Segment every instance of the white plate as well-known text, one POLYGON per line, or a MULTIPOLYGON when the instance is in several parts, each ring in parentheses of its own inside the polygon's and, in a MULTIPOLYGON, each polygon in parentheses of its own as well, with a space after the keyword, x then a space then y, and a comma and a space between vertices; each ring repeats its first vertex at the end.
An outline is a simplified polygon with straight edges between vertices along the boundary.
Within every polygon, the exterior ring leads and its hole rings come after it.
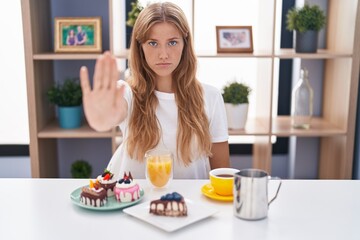
POLYGON ((211 216, 218 212, 218 210, 196 203, 189 199, 185 199, 186 204, 188 212, 188 216, 180 217, 159 216, 155 215, 149 213, 150 201, 139 204, 135 206, 124 209, 123 212, 135 217, 155 226, 168 232, 171 232, 177 230, 195 222, 196 222, 211 216))

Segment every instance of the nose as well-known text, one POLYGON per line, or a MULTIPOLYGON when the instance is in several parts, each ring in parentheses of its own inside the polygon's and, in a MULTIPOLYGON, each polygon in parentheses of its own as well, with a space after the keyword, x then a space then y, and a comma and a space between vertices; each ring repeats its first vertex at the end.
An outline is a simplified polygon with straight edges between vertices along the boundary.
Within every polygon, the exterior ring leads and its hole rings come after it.
POLYGON ((168 59, 168 53, 167 46, 163 46, 159 48, 159 58, 162 59, 168 59))

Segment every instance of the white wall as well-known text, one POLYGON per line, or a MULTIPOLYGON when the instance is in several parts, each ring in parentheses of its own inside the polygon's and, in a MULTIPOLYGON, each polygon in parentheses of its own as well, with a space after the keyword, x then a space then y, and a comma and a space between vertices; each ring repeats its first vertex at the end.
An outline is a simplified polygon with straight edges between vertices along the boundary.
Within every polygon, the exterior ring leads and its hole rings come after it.
POLYGON ((29 136, 28 119, 27 104, 26 85, 25 66, 23 36, 22 24, 21 7, 20 0, 15 0, 13 1, 0 1, 0 24, 1 28, 0 47, 0 132, 0 144, 29 144, 29 136))

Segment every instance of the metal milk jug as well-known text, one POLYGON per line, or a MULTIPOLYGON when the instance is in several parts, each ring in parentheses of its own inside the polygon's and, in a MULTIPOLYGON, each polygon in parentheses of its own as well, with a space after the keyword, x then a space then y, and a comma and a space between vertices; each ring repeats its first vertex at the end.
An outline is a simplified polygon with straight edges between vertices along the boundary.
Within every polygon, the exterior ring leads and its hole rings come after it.
POLYGON ((268 199, 268 179, 280 179, 278 178, 271 178, 268 173, 262 170, 258 169, 244 169, 234 174, 234 186, 233 190, 234 196, 233 204, 234 208, 234 215, 239 218, 247 220, 259 220, 267 217, 269 205, 275 200, 279 192, 281 185, 281 179, 275 195, 269 202, 268 199))

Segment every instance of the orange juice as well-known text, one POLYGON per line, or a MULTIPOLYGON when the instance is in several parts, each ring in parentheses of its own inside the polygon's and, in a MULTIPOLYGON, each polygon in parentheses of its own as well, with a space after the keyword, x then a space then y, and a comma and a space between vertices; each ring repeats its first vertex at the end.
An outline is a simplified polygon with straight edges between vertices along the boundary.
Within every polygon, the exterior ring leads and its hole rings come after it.
POLYGON ((164 187, 169 181, 172 177, 172 158, 169 156, 164 155, 166 156, 149 156, 147 159, 147 176, 150 182, 156 187, 164 187))

